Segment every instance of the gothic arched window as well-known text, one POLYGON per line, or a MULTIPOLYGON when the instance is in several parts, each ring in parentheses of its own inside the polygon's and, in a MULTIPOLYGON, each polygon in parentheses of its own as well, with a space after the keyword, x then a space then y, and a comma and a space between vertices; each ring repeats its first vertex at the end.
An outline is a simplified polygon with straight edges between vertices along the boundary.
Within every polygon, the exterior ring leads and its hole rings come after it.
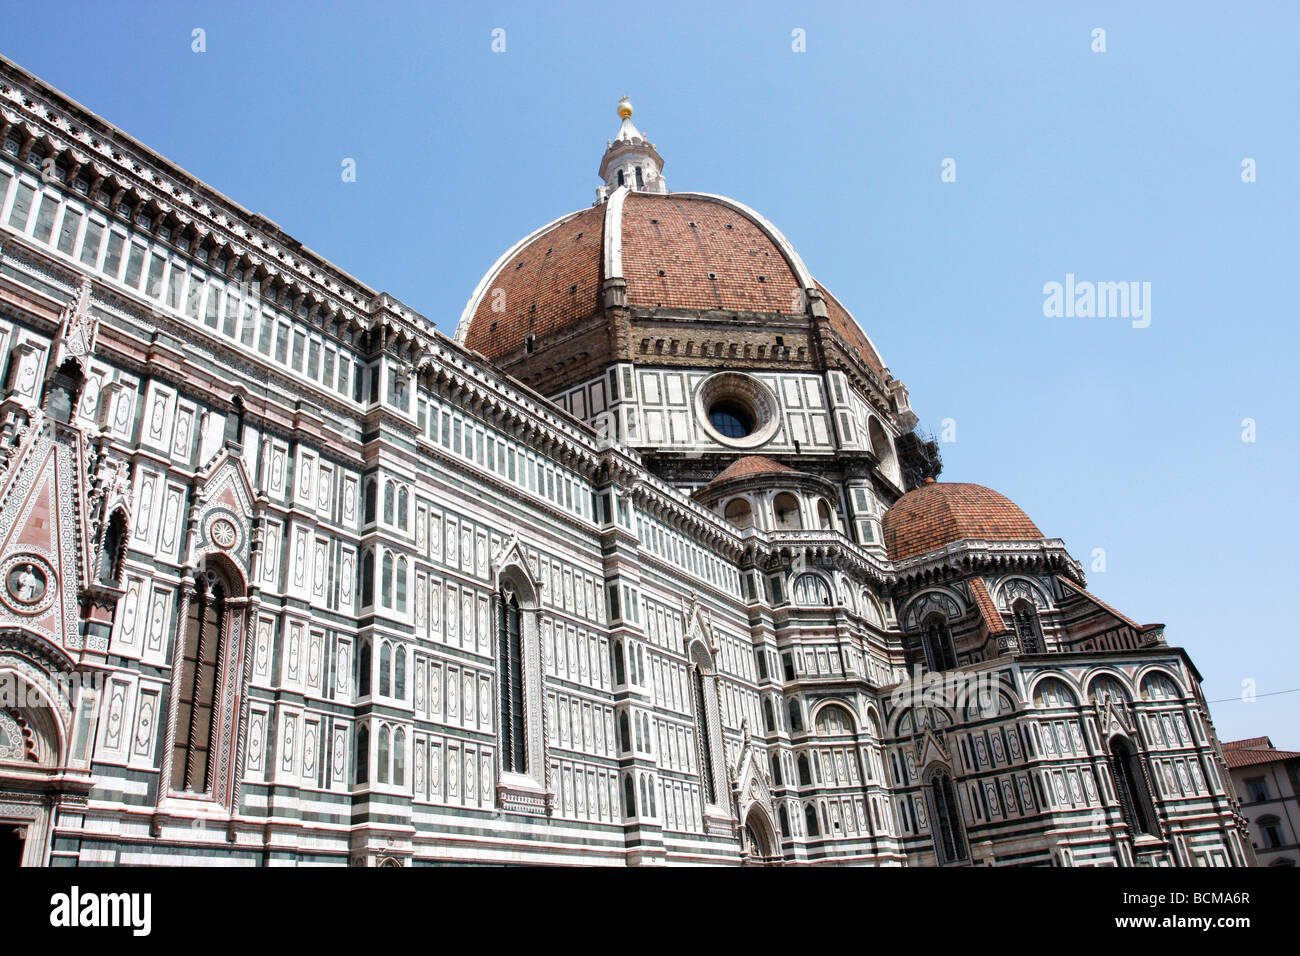
POLYGON ((1156 836, 1156 828, 1145 774, 1138 756, 1131 743, 1123 737, 1114 737, 1111 742, 1111 752, 1109 761, 1123 818, 1133 832, 1156 836))
POLYGON ((396 786, 404 786, 404 763, 405 733, 403 729, 399 728, 395 732, 393 738, 393 756, 392 783, 396 786))
POLYGON ((799 782, 800 786, 812 786, 812 779, 809 761, 806 755, 800 753, 797 763, 799 782))
POLYGON ((621 641, 614 641, 611 647, 616 685, 622 685, 626 683, 623 649, 621 641))
POLYGON ((927 666, 931 671, 941 671, 957 667, 956 655, 947 622, 940 614, 930 614, 922 624, 922 643, 927 666))
POLYGON ((377 783, 386 785, 389 781, 390 763, 390 731, 386 725, 381 725, 378 737, 377 760, 377 783))
POLYGON ((216 722, 215 707, 217 686, 223 663, 227 609, 228 587, 222 577, 213 571, 199 571, 196 576, 177 664, 180 668, 178 720, 173 748, 171 785, 174 790, 207 793, 212 789, 212 743, 216 722))
POLYGON ((406 557, 400 557, 397 562, 396 571, 395 588, 396 600, 395 607, 398 612, 407 612, 407 589, 408 563, 406 557))
POLYGON ((819 836, 819 825, 817 813, 813 805, 811 804, 805 806, 805 822, 808 836, 819 836))
POLYGON ((121 577, 121 568, 126 548, 126 536, 127 526, 124 512, 120 509, 114 511, 105 528, 102 542, 99 579, 101 583, 116 587, 121 577))
POLYGON ((1036 608, 1026 599, 1022 598, 1014 602, 1012 609, 1015 629, 1021 652, 1030 654, 1043 653, 1044 649, 1040 623, 1036 608))
POLYGON ((390 696, 391 684, 392 649, 391 644, 385 641, 381 645, 379 668, 379 695, 385 697, 390 696))
POLYGON ((393 599, 394 559, 392 553, 386 551, 383 556, 382 563, 381 588, 381 602, 384 607, 393 607, 393 599))
POLYGON ((363 504, 364 520, 365 523, 373 523, 376 517, 377 497, 377 487, 374 479, 370 479, 365 483, 363 495, 364 500, 363 504))
POLYGON ((512 587, 505 586, 499 594, 498 657, 500 664, 500 704, 499 725, 501 729, 501 748, 503 770, 522 774, 526 772, 525 709, 523 677, 522 615, 518 596, 512 587))
POLYGON ((959 808, 951 778, 946 771, 940 770, 930 775, 927 787, 931 815, 932 833, 937 854, 942 865, 966 861, 968 856, 959 808))
POLYGON ((694 707, 697 718, 697 730, 700 747, 702 781, 707 804, 716 805, 719 801, 715 770, 719 762, 714 751, 714 744, 710 705, 710 696, 717 691, 712 685, 714 671, 711 657, 698 641, 691 647, 691 677, 694 707))
POLYGON ((408 526, 409 494, 406 487, 402 486, 398 493, 397 514, 397 526, 402 530, 406 530, 408 526))
POLYGON ((369 729, 364 725, 357 731, 356 754, 356 784, 364 784, 368 782, 369 744, 369 729))
POLYGON ((405 695, 406 665, 406 657, 404 648, 398 647, 395 657, 394 666, 394 687, 393 696, 400 699, 404 699, 405 695))
POLYGON ((360 587, 361 607, 369 607, 373 605, 374 601, 375 573, 375 558, 373 550, 367 550, 363 556, 360 564, 361 578, 360 587))

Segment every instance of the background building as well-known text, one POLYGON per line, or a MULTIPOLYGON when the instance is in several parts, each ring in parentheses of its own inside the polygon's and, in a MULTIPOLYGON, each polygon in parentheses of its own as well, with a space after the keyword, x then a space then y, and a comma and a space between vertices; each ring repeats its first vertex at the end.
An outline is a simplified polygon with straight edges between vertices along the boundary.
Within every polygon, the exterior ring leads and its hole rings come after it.
POLYGON ((1300 753, 1276 749, 1269 737, 1257 737, 1223 743, 1223 752, 1249 828, 1258 863, 1263 866, 1296 866, 1300 859, 1300 765, 1300 753))
POLYGON ((1238 865, 1250 858, 1194 666, 1156 624, 1139 625, 1089 594, 1079 562, 1008 499, 979 485, 939 482, 937 449, 917 434, 906 391, 861 328, 769 221, 731 198, 667 191, 662 159, 620 103, 621 127, 604 154, 596 203, 544 227, 511 248, 476 285, 452 342, 408 306, 366 286, 6 60, 0 66, 0 328, 6 359, 0 403, 0 668, 13 704, 0 711, 0 837, 27 863, 405 864, 438 862, 1238 865))

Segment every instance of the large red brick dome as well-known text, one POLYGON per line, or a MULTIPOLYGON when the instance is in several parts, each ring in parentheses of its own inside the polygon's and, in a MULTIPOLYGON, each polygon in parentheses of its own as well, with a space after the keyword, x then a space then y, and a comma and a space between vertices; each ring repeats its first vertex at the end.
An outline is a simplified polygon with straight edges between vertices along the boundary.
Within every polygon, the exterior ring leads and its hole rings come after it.
POLYGON ((886 547, 891 560, 900 561, 966 539, 993 541, 1020 541, 1041 539, 1043 535, 1034 523, 1017 505, 998 492, 977 484, 933 481, 927 478, 926 483, 906 493, 884 514, 882 524, 886 547))
POLYGON ((478 285, 461 318, 456 337, 467 346, 495 360, 523 349, 531 332, 537 342, 583 322, 601 311, 603 285, 610 279, 625 281, 628 308, 690 313, 750 313, 786 316, 805 316, 809 289, 821 293, 831 332, 878 375, 885 369, 877 351, 848 311, 813 278, 791 245, 771 223, 733 199, 698 193, 651 193, 618 189, 603 203, 558 219, 524 239, 501 257, 478 285))

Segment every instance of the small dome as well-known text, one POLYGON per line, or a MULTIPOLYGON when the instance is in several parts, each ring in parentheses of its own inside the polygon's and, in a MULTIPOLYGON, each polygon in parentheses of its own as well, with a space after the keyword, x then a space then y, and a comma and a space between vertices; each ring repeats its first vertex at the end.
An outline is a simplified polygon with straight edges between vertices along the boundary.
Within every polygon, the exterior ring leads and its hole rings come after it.
POLYGON ((994 541, 1017 541, 1041 539, 1043 534, 1019 507, 1000 493, 976 484, 934 481, 928 478, 926 483, 902 496, 883 516, 883 532, 890 560, 899 561, 966 539, 978 539, 994 541))
POLYGON ((734 479, 745 478, 763 474, 786 473, 794 473, 794 469, 766 457, 754 455, 739 458, 716 476, 705 487, 712 488, 734 479))

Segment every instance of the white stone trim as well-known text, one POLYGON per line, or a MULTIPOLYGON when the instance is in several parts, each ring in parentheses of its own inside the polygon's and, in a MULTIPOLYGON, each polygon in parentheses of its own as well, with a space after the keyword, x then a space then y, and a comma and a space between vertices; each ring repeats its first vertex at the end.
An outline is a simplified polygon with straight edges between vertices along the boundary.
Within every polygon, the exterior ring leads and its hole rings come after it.
POLYGON ((620 186, 608 197, 604 221, 603 254, 604 279, 623 278, 622 239, 622 222, 624 202, 630 190, 625 186, 620 186))

